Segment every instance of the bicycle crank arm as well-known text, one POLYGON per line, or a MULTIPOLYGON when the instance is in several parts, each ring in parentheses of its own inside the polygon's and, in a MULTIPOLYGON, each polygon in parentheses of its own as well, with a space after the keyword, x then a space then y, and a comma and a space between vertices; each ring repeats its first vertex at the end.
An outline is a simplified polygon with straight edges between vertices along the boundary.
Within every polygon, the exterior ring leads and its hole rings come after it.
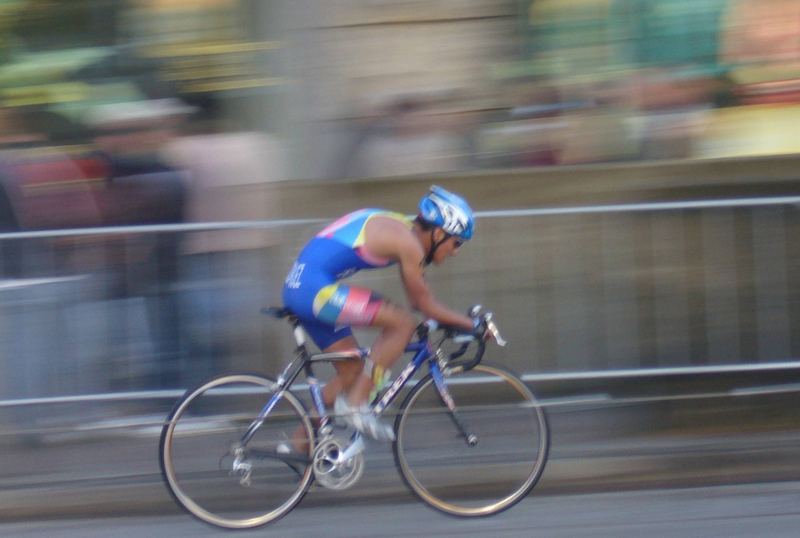
POLYGON ((275 459, 287 463, 295 463, 305 465, 310 464, 311 460, 306 456, 298 454, 286 453, 282 453, 275 450, 254 449, 250 448, 247 453, 252 457, 259 459, 275 459))

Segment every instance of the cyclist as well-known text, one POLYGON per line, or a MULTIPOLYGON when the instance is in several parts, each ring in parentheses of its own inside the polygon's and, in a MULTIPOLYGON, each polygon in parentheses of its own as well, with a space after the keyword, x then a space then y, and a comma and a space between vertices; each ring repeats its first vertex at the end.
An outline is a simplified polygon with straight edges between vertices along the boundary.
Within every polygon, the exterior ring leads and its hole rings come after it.
POLYGON ((345 215, 322 230, 303 248, 286 279, 283 290, 283 303, 295 313, 314 342, 324 352, 340 352, 359 348, 350 326, 374 326, 382 330, 372 346, 367 361, 357 360, 335 362, 336 374, 323 389, 323 401, 352 427, 377 440, 392 441, 394 436, 392 427, 379 421, 369 408, 368 399, 376 380, 380 381, 400 356, 413 335, 418 322, 410 309, 389 301, 370 289, 346 284, 340 281, 360 270, 379 268, 397 264, 409 303, 413 309, 440 323, 470 332, 479 331, 479 322, 447 307, 436 299, 424 277, 424 268, 430 264, 438 265, 458 253, 460 247, 473 236, 474 215, 466 200, 434 184, 420 201, 418 214, 414 220, 398 213, 380 209, 361 209, 345 215))

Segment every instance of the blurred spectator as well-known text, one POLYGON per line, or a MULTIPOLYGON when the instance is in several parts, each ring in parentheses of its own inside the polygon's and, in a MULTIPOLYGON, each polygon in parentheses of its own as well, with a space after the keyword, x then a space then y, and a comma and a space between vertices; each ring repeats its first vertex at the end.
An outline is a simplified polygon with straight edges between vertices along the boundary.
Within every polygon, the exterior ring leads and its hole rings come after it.
MULTIPOLYGON (((81 129, 64 118, 41 107, 3 108, 0 117, 3 130, 0 181, 0 227, 5 231, 14 231, 98 226, 102 224, 102 214, 92 188, 92 174, 74 154, 65 148, 79 138, 81 129)), ((46 241, 3 241, 4 254, 3 273, 15 277, 50 276, 71 272, 76 268, 71 241, 66 238, 46 241)))
MULTIPOLYGON (((175 134, 176 125, 190 110, 177 100, 166 99, 101 105, 90 111, 87 120, 95 132, 94 143, 97 150, 92 156, 106 169, 106 183, 100 199, 107 224, 121 225, 177 223, 183 221, 186 195, 183 177, 178 169, 168 164, 160 155, 161 150, 175 134)), ((111 263, 111 296, 121 299, 117 312, 121 317, 119 325, 124 328, 126 318, 137 303, 128 300, 143 297, 149 334, 155 345, 155 356, 142 375, 144 379, 118 379, 120 383, 143 383, 147 386, 176 386, 178 382, 180 349, 177 293, 179 249, 181 238, 179 233, 160 232, 150 234, 115 236, 107 239, 108 254, 105 260, 120 263, 118 271, 111 263)), ((120 357, 123 362, 131 358, 120 357)))
MULTIPOLYGON (((258 316, 259 309, 270 302, 271 296, 265 289, 278 289, 283 268, 279 261, 279 237, 274 229, 238 229, 234 230, 195 232, 188 236, 183 248, 183 302, 187 365, 183 370, 196 378, 226 369, 244 357, 253 357, 253 340, 263 330, 263 320, 258 316), (271 274, 272 268, 277 268, 280 274, 271 274)), ((269 183, 286 179, 285 150, 281 142, 271 135, 242 128, 228 121, 206 117, 195 120, 183 135, 165 145, 164 154, 168 161, 187 171, 189 190, 186 218, 193 222, 257 221, 274 218, 281 212, 269 183)), ((239 367, 261 366, 239 363, 239 367)))
POLYGON ((569 104, 560 102, 560 97, 550 81, 539 78, 525 78, 515 80, 503 80, 497 85, 493 102, 482 111, 480 125, 473 136, 472 161, 482 168, 496 168, 553 165, 558 163, 565 125, 560 116, 569 104))
POLYGON ((340 168, 339 177, 378 177, 423 174, 459 170, 468 167, 464 135, 453 122, 456 117, 446 113, 446 100, 421 96, 402 96, 391 100, 381 108, 377 116, 373 116, 363 122, 355 144, 346 155, 345 162, 340 168))
MULTIPOLYGON (((0 166, 0 233, 20 231, 18 196, 13 168, 13 162, 16 158, 14 150, 22 146, 41 141, 45 139, 44 135, 37 133, 32 133, 24 127, 17 111, 8 107, 0 107, 0 166)), ((23 242, 16 240, 6 240, 0 243, 0 278, 21 277, 23 273, 21 250, 23 246, 23 242)))
MULTIPOLYGON (((525 35, 529 57, 523 64, 526 75, 522 77, 511 75, 512 80, 503 80, 493 92, 502 97, 501 103, 511 106, 506 113, 495 114, 490 129, 483 129, 481 140, 489 145, 487 155, 500 151, 511 152, 510 159, 500 159, 501 164, 520 166, 590 163, 630 158, 633 151, 626 129, 624 112, 627 105, 614 80, 621 68, 621 60, 612 44, 610 9, 612 0, 536 0, 527 3, 527 25, 525 35)), ((490 158, 489 163, 498 162, 490 158)))
POLYGON ((79 128, 59 116, 40 107, 5 108, 2 114, 4 131, 3 142, 3 158, 8 176, 4 185, 14 209, 14 215, 19 229, 43 229, 81 227, 100 225, 102 218, 90 187, 86 173, 72 153, 65 149, 65 145, 73 141, 79 128))
MULTIPOLYGON (((551 98, 515 102, 513 111, 528 110, 525 128, 532 138, 531 147, 539 149, 547 146, 555 164, 587 163, 642 158, 678 158, 692 156, 694 142, 703 132, 708 112, 714 105, 722 86, 721 80, 724 70, 716 62, 720 16, 727 0, 700 0, 691 3, 680 0, 582 0, 538 0, 530 3, 528 10, 532 84, 551 88, 551 98)), ((520 112, 513 112, 515 123, 520 124, 520 112)), ((529 158, 521 164, 531 164, 529 158)))
MULTIPOLYGON (((5 311, 4 320, 11 338, 7 364, 3 364, 4 394, 19 398, 113 389, 173 384, 178 345, 176 308, 170 295, 174 281, 176 248, 171 237, 96 234, 1 242, 3 276, 19 279, 3 297, 16 305, 5 311), (102 383, 111 379, 111 387, 102 383)), ((89 118, 97 151, 87 152, 91 136, 85 129, 43 104, 1 109, 3 151, 0 157, 0 222, 4 231, 57 230, 119 224, 175 222, 182 218, 181 186, 177 173, 151 158, 164 139, 160 131, 170 113, 146 103, 97 106, 89 118)), ((14 417, 27 427, 36 427, 38 417, 29 415, 34 409, 15 410, 14 417)))
POLYGON ((625 160, 636 157, 637 140, 629 133, 628 124, 631 111, 628 103, 624 97, 621 83, 597 80, 586 84, 576 84, 562 89, 565 103, 561 117, 564 123, 564 129, 561 134, 558 158, 558 164, 581 164, 625 160))

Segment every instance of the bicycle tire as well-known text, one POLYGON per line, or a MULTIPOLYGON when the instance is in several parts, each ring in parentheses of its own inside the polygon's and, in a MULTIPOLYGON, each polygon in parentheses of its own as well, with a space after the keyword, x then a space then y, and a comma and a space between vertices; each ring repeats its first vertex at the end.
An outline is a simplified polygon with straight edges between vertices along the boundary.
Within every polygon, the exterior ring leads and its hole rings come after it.
POLYGON ((404 482, 415 496, 430 507, 450 515, 462 517, 485 517, 504 511, 522 500, 535 486, 542 474, 548 457, 550 436, 546 413, 521 379, 508 370, 484 362, 467 371, 456 372, 447 377, 447 385, 459 415, 467 424, 468 431, 477 435, 477 445, 471 446, 459 431, 437 390, 431 374, 424 377, 404 399, 395 422, 396 440, 393 447, 396 466, 404 482), (469 464, 466 476, 453 468, 454 463, 459 470, 469 464))
POLYGON ((233 374, 216 376, 187 391, 174 407, 162 429, 159 446, 159 458, 162 476, 169 492, 178 505, 198 519, 214 526, 232 529, 254 528, 273 522, 291 511, 304 497, 313 479, 313 472, 310 463, 314 437, 314 431, 305 406, 297 397, 287 391, 247 445, 248 462, 254 467, 249 484, 241 481, 242 475, 232 472, 233 455, 231 451, 274 392, 278 385, 271 379, 260 375, 233 374), (288 462, 278 446, 290 447, 293 439, 307 443, 307 449, 299 458, 302 463, 288 462))

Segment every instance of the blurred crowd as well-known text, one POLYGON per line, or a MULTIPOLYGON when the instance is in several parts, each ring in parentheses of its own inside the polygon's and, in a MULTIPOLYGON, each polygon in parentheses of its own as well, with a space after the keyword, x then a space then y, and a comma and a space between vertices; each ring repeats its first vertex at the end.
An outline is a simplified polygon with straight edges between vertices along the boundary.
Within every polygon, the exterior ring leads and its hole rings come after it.
MULTIPOLYGON (((329 137, 347 141, 333 145, 329 167, 322 175, 327 178, 390 176, 449 171, 669 159, 698 159, 786 154, 800 151, 794 126, 800 118, 800 4, 789 0, 530 0, 495 4, 497 18, 487 18, 483 24, 448 22, 460 31, 439 31, 446 39, 404 28, 412 37, 399 45, 391 34, 349 36, 340 31, 327 36, 323 44, 348 56, 339 62, 352 81, 339 81, 351 98, 341 100, 347 113, 324 111, 338 126, 329 137), (385 37, 380 58, 397 59, 401 75, 388 76, 377 70, 375 54, 353 45, 340 45, 356 38, 366 48, 375 45, 385 37), (439 60, 429 64, 406 57, 408 49, 439 60)), ((337 102, 336 85, 329 85, 324 100, 337 102)), ((461 2, 486 7, 488 2, 461 2)))
POLYGON ((184 125, 213 122, 219 131, 245 130, 269 135, 284 167, 281 178, 322 179, 409 175, 449 171, 659 159, 706 158, 794 153, 799 149, 794 133, 800 96, 800 4, 789 0, 452 0, 422 7, 415 1, 374 2, 257 0, 77 0, 69 2, 6 0, 0 3, 0 91, 4 147, 13 149, 37 139, 58 146, 94 142, 88 134, 96 126, 96 107, 174 98, 200 112, 183 116, 184 125))
POLYGON ((508 113, 519 121, 498 123, 492 134, 502 139, 505 126, 520 125, 517 148, 523 164, 540 163, 571 164, 637 159, 702 158, 793 153, 800 148, 791 126, 796 122, 800 97, 800 4, 787 0, 590 0, 577 1, 541 0, 529 2, 529 80, 515 86, 517 91, 508 113))

